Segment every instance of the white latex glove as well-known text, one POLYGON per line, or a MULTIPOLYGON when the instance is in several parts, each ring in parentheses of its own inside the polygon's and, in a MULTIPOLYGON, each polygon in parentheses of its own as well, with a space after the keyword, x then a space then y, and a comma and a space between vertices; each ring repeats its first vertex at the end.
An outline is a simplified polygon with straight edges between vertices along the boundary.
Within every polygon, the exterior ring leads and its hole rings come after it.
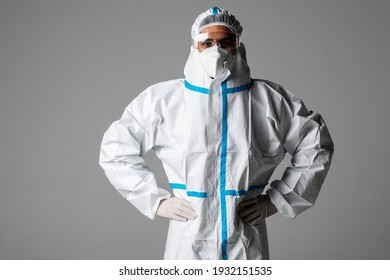
POLYGON ((189 219, 190 220, 194 220, 197 216, 190 203, 186 200, 176 197, 172 197, 161 201, 159 206, 157 210, 157 215, 161 216, 162 217, 173 219, 177 221, 184 222, 185 222, 189 219))
POLYGON ((260 196, 246 200, 242 202, 238 205, 237 212, 238 210, 238 216, 245 222, 254 225, 258 223, 262 220, 277 213, 278 211, 274 204, 271 201, 268 195, 260 195, 260 196))

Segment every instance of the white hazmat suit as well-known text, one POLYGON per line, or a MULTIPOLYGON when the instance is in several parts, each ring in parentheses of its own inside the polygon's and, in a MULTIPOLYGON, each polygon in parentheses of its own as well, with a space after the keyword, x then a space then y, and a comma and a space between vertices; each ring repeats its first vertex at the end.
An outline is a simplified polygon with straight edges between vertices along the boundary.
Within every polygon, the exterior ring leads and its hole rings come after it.
POLYGON ((156 155, 162 162, 174 195, 190 202, 197 215, 196 219, 183 222, 170 220, 164 259, 269 259, 266 223, 264 219, 253 225, 243 222, 237 214, 237 206, 242 200, 261 195, 274 170, 288 152, 292 155, 291 166, 287 168, 282 178, 272 182, 266 192, 280 213, 287 217, 293 218, 314 204, 329 168, 333 151, 333 144, 321 115, 308 110, 301 100, 280 85, 265 80, 251 79, 247 63, 244 44, 240 44, 228 71, 222 76, 212 80, 200 63, 199 51, 192 46, 184 72, 186 78, 163 82, 149 87, 128 105, 120 120, 114 122, 104 135, 101 148, 100 163, 110 181, 120 193, 146 216, 153 219, 161 201, 171 196, 170 192, 158 187, 153 173, 148 169, 142 157, 147 151, 154 149, 156 155))

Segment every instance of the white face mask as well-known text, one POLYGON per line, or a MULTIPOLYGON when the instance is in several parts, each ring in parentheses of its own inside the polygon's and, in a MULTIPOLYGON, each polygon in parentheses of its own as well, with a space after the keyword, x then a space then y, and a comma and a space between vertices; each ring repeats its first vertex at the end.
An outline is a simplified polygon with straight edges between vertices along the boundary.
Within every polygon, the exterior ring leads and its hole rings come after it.
POLYGON ((200 59, 203 66, 205 70, 209 75, 210 77, 215 78, 219 77, 225 74, 229 68, 230 65, 233 60, 234 56, 228 51, 224 49, 217 46, 213 46, 204 50, 200 53, 200 59))

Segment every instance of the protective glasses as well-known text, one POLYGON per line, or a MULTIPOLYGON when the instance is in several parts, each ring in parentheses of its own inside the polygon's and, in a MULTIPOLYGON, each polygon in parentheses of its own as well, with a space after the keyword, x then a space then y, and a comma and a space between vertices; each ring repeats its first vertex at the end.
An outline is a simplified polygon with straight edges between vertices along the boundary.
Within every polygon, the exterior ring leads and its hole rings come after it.
POLYGON ((199 49, 199 51, 203 51, 205 49, 210 48, 216 45, 217 45, 221 48, 223 48, 229 50, 233 50, 237 48, 240 44, 240 36, 236 34, 232 33, 222 32, 215 32, 211 33, 201 33, 195 36, 193 43, 194 48, 199 49))

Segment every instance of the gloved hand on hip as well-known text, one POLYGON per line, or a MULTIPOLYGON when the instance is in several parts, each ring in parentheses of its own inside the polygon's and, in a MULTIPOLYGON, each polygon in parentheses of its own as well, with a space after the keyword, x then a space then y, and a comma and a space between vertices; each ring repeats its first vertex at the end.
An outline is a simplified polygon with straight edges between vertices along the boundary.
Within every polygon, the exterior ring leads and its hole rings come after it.
POLYGON ((239 204, 237 209, 238 215, 244 222, 249 223, 253 225, 258 223, 262 220, 277 213, 278 211, 275 205, 271 201, 268 195, 260 195, 260 196, 243 201, 239 204))
POLYGON ((173 219, 177 221, 184 222, 188 220, 194 220, 197 216, 190 203, 186 200, 176 197, 170 197, 172 198, 165 199, 161 201, 159 206, 157 210, 157 215, 161 216, 162 217, 173 219))

